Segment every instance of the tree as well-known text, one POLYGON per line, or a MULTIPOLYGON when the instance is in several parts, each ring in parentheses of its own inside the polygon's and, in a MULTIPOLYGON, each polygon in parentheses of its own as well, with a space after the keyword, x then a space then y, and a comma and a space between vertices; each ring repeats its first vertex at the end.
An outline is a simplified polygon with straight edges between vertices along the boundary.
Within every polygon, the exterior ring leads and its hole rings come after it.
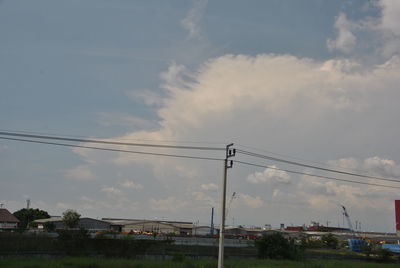
POLYGON ((300 246, 296 245, 293 239, 287 239, 283 237, 281 233, 276 233, 269 235, 265 235, 260 239, 256 241, 256 246, 258 250, 258 254, 259 258, 280 259, 300 259, 302 256, 302 249, 300 246))
POLYGON ((30 208, 30 209, 23 208, 13 213, 14 216, 20 220, 19 227, 22 229, 26 229, 27 225, 31 222, 35 220, 41 219, 50 218, 50 216, 46 211, 38 209, 34 209, 30 208))
POLYGON ((332 235, 334 234, 328 233, 330 234, 324 235, 321 238, 321 240, 325 247, 333 249, 335 249, 337 248, 339 243, 338 239, 334 236, 332 235))
POLYGON ((74 228, 78 226, 79 220, 81 215, 77 212, 75 210, 69 209, 64 212, 63 213, 63 217, 62 219, 65 225, 69 228, 74 228))

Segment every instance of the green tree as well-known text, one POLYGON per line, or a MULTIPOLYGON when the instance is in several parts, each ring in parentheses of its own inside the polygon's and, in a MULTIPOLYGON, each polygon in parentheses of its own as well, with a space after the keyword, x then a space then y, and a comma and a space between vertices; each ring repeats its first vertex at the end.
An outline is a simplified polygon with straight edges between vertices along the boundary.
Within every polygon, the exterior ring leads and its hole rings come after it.
POLYGON ((270 235, 264 235, 263 237, 256 241, 256 246, 258 250, 258 254, 259 258, 278 259, 301 259, 303 251, 301 247, 295 244, 294 239, 287 239, 283 237, 281 233, 275 233, 270 235))
POLYGON ((74 228, 78 226, 79 220, 81 215, 77 212, 75 210, 69 209, 64 212, 63 213, 63 217, 62 219, 65 225, 69 228, 74 228))
POLYGON ((19 227, 22 229, 26 229, 27 225, 31 222, 35 220, 41 219, 50 218, 50 216, 46 211, 38 209, 34 209, 30 208, 30 209, 23 208, 13 213, 14 216, 20 220, 19 227))
POLYGON ((330 234, 324 235, 321 238, 321 240, 325 247, 333 249, 335 249, 337 248, 339 243, 338 239, 334 236, 332 235, 334 234, 328 233, 330 234))

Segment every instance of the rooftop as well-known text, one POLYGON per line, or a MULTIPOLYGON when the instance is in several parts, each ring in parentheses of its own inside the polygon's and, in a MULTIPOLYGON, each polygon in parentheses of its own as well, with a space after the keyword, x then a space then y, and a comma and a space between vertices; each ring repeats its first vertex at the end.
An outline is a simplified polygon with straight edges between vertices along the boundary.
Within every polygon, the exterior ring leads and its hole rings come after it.
POLYGON ((17 218, 6 209, 2 208, 0 208, 0 222, 19 223, 18 222, 20 221, 17 218))

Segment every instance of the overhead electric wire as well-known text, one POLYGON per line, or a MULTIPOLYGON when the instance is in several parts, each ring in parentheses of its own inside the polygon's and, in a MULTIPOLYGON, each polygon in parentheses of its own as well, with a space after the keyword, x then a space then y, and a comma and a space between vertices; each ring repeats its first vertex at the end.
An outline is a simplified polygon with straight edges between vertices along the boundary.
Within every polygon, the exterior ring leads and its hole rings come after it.
POLYGON ((12 132, 8 132, 0 131, 0 135, 18 137, 30 138, 39 139, 43 139, 58 140, 74 142, 97 143, 101 144, 120 145, 131 146, 146 147, 163 148, 178 149, 201 150, 207 150, 222 151, 226 148, 218 147, 191 146, 169 145, 160 144, 138 143, 119 142, 115 141, 107 141, 92 139, 69 138, 56 136, 44 135, 37 135, 20 133, 12 132))
MULTIPOLYGON (((122 138, 118 137, 118 141, 122 141, 149 142, 155 142, 185 144, 199 144, 220 145, 224 148, 226 143, 222 142, 199 141, 177 140, 164 140, 144 139, 122 138)), ((88 136, 81 135, 77 135, 54 133, 50 133, 31 131, 18 130, 0 129, 0 132, 10 132, 14 133, 33 134, 38 135, 53 136, 57 136, 76 138, 87 138, 88 136)), ((109 137, 98 137, 100 136, 96 137, 97 140, 110 139, 109 137)))
POLYGON ((223 161, 223 159, 207 157, 196 156, 188 155, 184 155, 170 154, 160 153, 150 152, 136 151, 117 149, 88 146, 79 145, 62 143, 48 142, 44 141, 32 140, 15 138, 1 137, 0 138, 0 139, 25 142, 43 144, 60 146, 69 147, 74 147, 78 148, 91 149, 107 151, 118 152, 126 153, 139 154, 146 155, 163 156, 167 157, 184 158, 193 159, 206 160, 219 161, 223 161))
POLYGON ((249 149, 254 150, 261 152, 279 156, 285 158, 292 159, 300 161, 312 163, 325 166, 339 168, 343 170, 349 170, 355 172, 360 172, 366 174, 368 174, 368 172, 358 169, 351 168, 340 166, 342 165, 333 165, 311 160, 302 158, 274 152, 267 150, 241 144, 235 143, 235 146, 237 146, 249 149))
POLYGON ((384 181, 397 182, 399 183, 400 181, 392 179, 373 176, 355 173, 337 170, 333 169, 325 168, 317 166, 305 164, 280 158, 264 155, 259 154, 243 150, 237 149, 236 148, 236 152, 239 153, 250 156, 266 159, 273 161, 281 162, 293 165, 305 167, 324 171, 347 175, 359 177, 371 179, 384 181))
POLYGON ((340 181, 345 182, 360 184, 373 186, 384 187, 389 188, 400 189, 400 186, 394 186, 378 184, 365 182, 355 181, 333 177, 318 175, 313 175, 315 174, 301 172, 290 170, 278 168, 272 166, 256 164, 237 160, 231 160, 235 163, 237 163, 252 166, 265 168, 277 170, 300 175, 304 175, 312 177, 322 178, 323 179, 340 181))
MULTIPOLYGON (((70 147, 108 151, 137 154, 160 156, 180 158, 198 159, 203 160, 223 161, 225 159, 189 155, 173 154, 139 151, 126 150, 111 148, 106 148, 80 145, 65 143, 42 141, 47 139, 54 140, 60 140, 73 142, 97 143, 101 144, 127 146, 134 146, 160 148, 180 149, 199 150, 216 150, 221 151, 226 149, 225 148, 215 147, 185 146, 141 143, 132 143, 112 141, 106 141, 93 139, 68 138, 59 136, 27 134, 21 133, 4 131, 0 131, 0 135, 16 137, 33 138, 35 140, 29 139, 13 138, 0 136, 0 139, 33 143, 70 147)), ((284 159, 256 153, 240 149, 236 149, 236 152, 244 155, 266 159, 273 161, 281 162, 293 165, 305 167, 324 171, 376 180, 395 182, 399 183, 399 180, 384 178, 343 171, 321 167, 284 159)), ((346 182, 376 186, 394 188, 400 188, 400 187, 364 182, 350 180, 301 172, 283 169, 236 160, 233 160, 233 162, 249 165, 285 171, 291 173, 316 177, 346 182)))

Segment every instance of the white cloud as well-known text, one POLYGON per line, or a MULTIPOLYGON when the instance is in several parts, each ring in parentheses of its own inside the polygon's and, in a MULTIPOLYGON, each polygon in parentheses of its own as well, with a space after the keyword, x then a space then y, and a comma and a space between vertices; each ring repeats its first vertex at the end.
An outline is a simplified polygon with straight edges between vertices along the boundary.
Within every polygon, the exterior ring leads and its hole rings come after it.
POLYGON ((243 203, 247 206, 251 208, 260 208, 265 204, 259 196, 254 197, 246 194, 240 193, 240 202, 243 201, 243 203))
POLYGON ((184 29, 188 30, 190 38, 197 39, 201 38, 200 28, 199 24, 202 17, 207 6, 208 0, 195 0, 193 6, 189 11, 186 16, 181 22, 182 25, 184 29))
POLYGON ((140 190, 144 188, 143 185, 134 182, 129 180, 124 180, 126 181, 120 182, 120 185, 125 188, 134 189, 140 190))
POLYGON ((196 201, 199 201, 205 204, 210 207, 216 207, 217 205, 217 203, 215 199, 208 195, 203 192, 193 192, 192 194, 195 198, 196 201))
POLYGON ((286 172, 281 170, 277 170, 275 165, 274 165, 270 167, 272 168, 267 168, 262 172, 256 172, 252 174, 251 174, 247 177, 247 181, 254 184, 263 183, 271 183, 290 184, 291 182, 290 175, 286 172))
POLYGON ((377 3, 381 8, 382 15, 381 19, 381 23, 380 25, 382 29, 386 30, 394 36, 396 37, 400 37, 400 19, 398 15, 400 12, 400 5, 399 1, 395 0, 382 0, 377 3))
POLYGON ((128 91, 126 95, 134 101, 142 100, 145 104, 149 106, 153 106, 157 107, 162 105, 164 100, 161 95, 158 94, 153 91, 144 89, 145 90, 136 91, 138 90, 132 91, 128 91))
POLYGON ((186 202, 182 200, 178 200, 178 199, 172 196, 171 196, 164 199, 155 199, 153 198, 149 200, 149 205, 152 210, 159 211, 175 212, 180 210, 184 208, 186 206, 186 202))
POLYGON ((105 126, 121 126, 133 128, 144 129, 151 129, 156 127, 157 125, 156 123, 145 119, 130 115, 126 114, 118 113, 114 113, 100 112, 99 114, 98 112, 99 119, 99 123, 105 126))
MULTIPOLYGON (((371 157, 371 153, 390 155, 396 143, 399 132, 396 116, 400 111, 397 101, 400 97, 398 89, 400 68, 400 60, 395 57, 380 65, 365 65, 352 59, 339 59, 322 61, 285 55, 261 54, 256 56, 238 55, 227 55, 208 60, 194 73, 182 66, 174 64, 162 75, 163 83, 162 87, 166 94, 164 105, 157 110, 160 121, 158 129, 136 131, 120 137, 121 139, 144 140, 160 143, 182 144, 186 141, 233 141, 237 144, 243 144, 306 158, 331 159, 344 155, 359 155, 366 159, 371 157)), ((279 206, 283 205, 288 216, 309 217, 314 210, 327 215, 339 209, 334 205, 342 201, 360 211, 367 207, 386 212, 394 195, 393 191, 381 191, 376 187, 329 182, 314 178, 300 178, 296 176, 270 170, 255 173, 256 169, 237 164, 229 172, 229 190, 240 192, 245 188, 250 197, 239 198, 248 209, 241 205, 239 214, 252 213, 247 220, 262 217, 261 208, 267 207, 274 216, 280 215, 279 206), (261 182, 267 182, 282 186, 290 183, 290 187, 280 187, 280 192, 273 192, 275 187, 265 187, 261 182), (298 209, 299 204, 305 211, 300 215, 298 209), (271 205, 266 206, 263 202, 270 199, 271 205), (242 180, 250 173, 249 180, 242 180)), ((199 191, 199 185, 206 185, 210 182, 204 179, 222 175, 222 162, 181 159, 125 154, 110 154, 100 157, 98 151, 85 151, 81 154, 87 162, 101 163, 106 162, 119 170, 135 168, 155 183, 154 192, 149 190, 147 199, 138 201, 149 211, 167 211, 174 215, 186 215, 196 218, 200 211, 207 218, 209 213, 205 208, 215 197, 199 191)), ((364 169, 364 160, 342 159, 340 165, 364 169)), ((219 158, 224 157, 223 152, 184 152, 219 158)), ((378 161, 385 172, 397 173, 387 161, 378 161)), ((183 151, 171 149, 153 149, 157 152, 179 154, 183 151)), ((368 161, 371 171, 379 172, 373 161, 368 161)))
POLYGON ((362 173, 367 175, 384 177, 393 178, 400 178, 400 166, 394 160, 386 159, 376 156, 370 157, 365 159, 347 158, 337 159, 339 160, 328 161, 328 164, 333 167, 337 167, 341 168, 345 171, 352 171, 358 173, 362 173))
POLYGON ((103 185, 105 186, 102 186, 100 191, 108 194, 111 196, 121 196, 123 194, 120 189, 112 187, 107 186, 103 185))
POLYGON ((85 165, 81 165, 72 169, 65 171, 65 175, 69 178, 82 181, 89 181, 97 179, 95 177, 89 166, 85 165))
POLYGON ((328 49, 331 51, 338 50, 346 53, 350 53, 355 48, 357 39, 355 35, 352 32, 354 25, 352 22, 347 19, 346 14, 342 13, 340 13, 338 17, 336 19, 335 24, 334 26, 337 31, 337 34, 336 39, 332 40, 333 39, 328 39, 327 42, 328 49))
POLYGON ((214 191, 218 189, 218 185, 217 185, 213 183, 208 183, 210 184, 201 184, 201 189, 208 191, 214 191))
POLYGON ((365 169, 373 172, 382 176, 383 177, 395 177, 399 178, 400 176, 400 165, 396 164, 396 162, 392 160, 387 159, 383 159, 379 157, 375 156, 370 158, 365 159, 363 164, 364 168, 365 169))
POLYGON ((359 47, 368 47, 382 56, 387 59, 400 52, 400 19, 398 15, 400 11, 400 2, 396 0, 377 0, 374 5, 380 9, 380 16, 375 18, 369 17, 355 21, 349 20, 345 13, 340 13, 336 19, 334 26, 336 30, 336 38, 327 40, 328 49, 331 51, 337 50, 346 53, 352 52, 359 47))

